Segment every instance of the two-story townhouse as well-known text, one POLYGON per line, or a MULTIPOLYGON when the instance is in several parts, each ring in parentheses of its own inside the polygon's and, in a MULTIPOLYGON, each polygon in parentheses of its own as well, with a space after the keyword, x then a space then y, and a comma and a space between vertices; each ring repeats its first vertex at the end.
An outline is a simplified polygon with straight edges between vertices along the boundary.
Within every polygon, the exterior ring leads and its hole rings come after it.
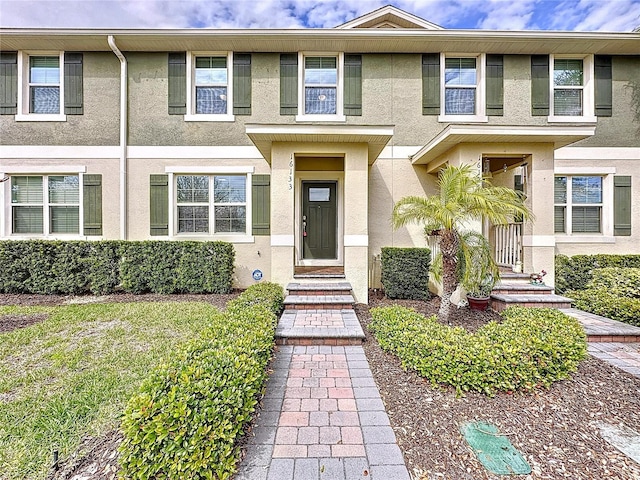
POLYGON ((536 220, 507 226, 475 225, 491 239, 497 259, 506 266, 521 260, 526 272, 547 270, 546 282, 552 285, 555 253, 640 253, 640 33, 513 32, 445 29, 393 7, 385 7, 333 29, 137 30, 0 29, 0 238, 227 240, 236 248, 236 285, 243 288, 254 282, 253 273, 259 269, 263 279, 285 284, 312 268, 330 268, 351 282, 357 301, 367 302, 367 288, 375 283, 374 258, 383 246, 426 245, 422 229, 416 226, 393 231, 390 220, 394 203, 405 195, 433 195, 437 172, 445 164, 473 163, 492 183, 522 189, 536 220))

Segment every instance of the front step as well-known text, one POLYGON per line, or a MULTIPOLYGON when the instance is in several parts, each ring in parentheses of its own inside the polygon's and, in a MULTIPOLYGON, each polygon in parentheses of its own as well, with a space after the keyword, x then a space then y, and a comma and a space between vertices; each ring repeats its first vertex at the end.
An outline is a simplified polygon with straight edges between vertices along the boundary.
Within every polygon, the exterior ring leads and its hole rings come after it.
POLYGON ((554 294, 496 294, 492 293, 490 300, 490 307, 497 312, 501 312, 510 306, 517 305, 526 307, 549 308, 562 309, 571 308, 572 299, 562 296, 554 294))
POLYGON ((522 283, 506 283, 500 282, 492 289, 492 294, 503 294, 505 295, 510 294, 521 295, 544 294, 546 295, 553 294, 554 288, 544 285, 535 285, 530 283, 526 284, 522 283))
POLYGON ((284 301, 285 310, 335 310, 352 309, 355 302, 353 295, 327 295, 321 294, 319 295, 287 295, 284 301))
POLYGON ((346 282, 341 282, 337 283, 289 283, 286 287, 289 294, 294 296, 315 295, 350 295, 352 287, 350 283, 346 282))

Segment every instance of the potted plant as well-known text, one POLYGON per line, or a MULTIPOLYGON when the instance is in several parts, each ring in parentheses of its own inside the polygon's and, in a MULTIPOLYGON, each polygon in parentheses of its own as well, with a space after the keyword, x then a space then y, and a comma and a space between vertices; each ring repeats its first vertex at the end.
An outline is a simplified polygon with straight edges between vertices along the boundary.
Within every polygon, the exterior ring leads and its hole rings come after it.
POLYGON ((460 244, 459 264, 461 283, 463 287, 467 292, 467 298, 470 308, 476 310, 486 310, 488 306, 491 292, 495 285, 499 277, 499 273, 498 268, 491 254, 491 248, 486 238, 477 232, 470 232, 463 235, 460 244))

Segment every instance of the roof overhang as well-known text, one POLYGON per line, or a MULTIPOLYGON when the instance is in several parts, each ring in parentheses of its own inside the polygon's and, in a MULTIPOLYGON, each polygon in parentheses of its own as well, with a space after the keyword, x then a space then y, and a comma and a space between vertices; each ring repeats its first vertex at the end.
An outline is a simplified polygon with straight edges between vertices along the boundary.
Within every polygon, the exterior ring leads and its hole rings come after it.
POLYGON ((459 144, 467 143, 551 143, 556 148, 560 148, 589 137, 595 134, 595 124, 587 124, 583 125, 561 126, 552 125, 544 126, 513 126, 491 125, 449 125, 416 153, 410 157, 413 164, 427 165, 433 162, 459 144))
POLYGON ((276 53, 306 51, 374 53, 411 53, 438 52, 514 54, 589 54, 640 55, 640 33, 516 31, 450 30, 357 28, 343 29, 52 29, 0 28, 0 44, 3 51, 22 50, 112 51, 107 42, 108 35, 113 35, 120 50, 124 52, 210 51, 271 52, 276 53))
POLYGON ((266 160, 271 164, 271 157, 272 143, 277 142, 316 143, 366 143, 368 147, 368 157, 369 165, 373 163, 393 136, 394 131, 393 126, 360 126, 338 125, 315 125, 311 124, 295 125, 271 124, 246 124, 246 133, 266 160))

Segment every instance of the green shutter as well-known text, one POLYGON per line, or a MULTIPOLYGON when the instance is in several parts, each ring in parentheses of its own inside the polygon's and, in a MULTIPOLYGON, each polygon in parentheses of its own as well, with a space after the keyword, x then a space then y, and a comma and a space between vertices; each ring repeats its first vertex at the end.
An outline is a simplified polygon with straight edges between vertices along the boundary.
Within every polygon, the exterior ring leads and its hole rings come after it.
POLYGON ((430 54, 424 54, 422 58, 422 111, 423 115, 440 115, 440 55, 437 53, 430 54))
POLYGON ((344 60, 344 115, 361 116, 362 114, 362 55, 345 55, 344 60))
POLYGON ((98 174, 85 174, 83 177, 83 212, 84 234, 88 236, 93 235, 102 235, 102 175, 98 174))
POLYGON ((503 116, 504 92, 503 80, 504 76, 503 55, 487 55, 486 60, 486 113, 490 116, 503 116))
POLYGON ((234 54, 233 61, 233 113, 236 115, 251 115, 251 54, 234 54))
POLYGON ((18 87, 17 76, 17 52, 2 52, 0 55, 0 114, 4 115, 17 113, 17 91, 18 87))
POLYGON ((614 176, 614 235, 619 236, 631 236, 631 176, 614 176))
POLYGON ((531 55, 531 92, 532 116, 549 116, 549 94, 550 90, 549 69, 549 55, 531 55))
POLYGON ((64 52, 64 113, 68 115, 83 115, 83 54, 76 52, 64 52))
POLYGON ((150 236, 157 236, 168 235, 169 210, 168 197, 168 175, 150 175, 150 236))
POLYGON ((253 235, 270 235, 270 175, 252 175, 252 229, 253 235))
POLYGON ((171 115, 182 115, 186 114, 186 52, 172 52, 168 54, 168 113, 171 115))
POLYGON ((280 59, 280 115, 296 115, 298 112, 298 76, 297 53, 291 54, 281 54, 280 59))
POLYGON ((595 69, 595 112, 596 116, 608 117, 612 117, 612 56, 605 56, 597 55, 594 57, 595 69))

